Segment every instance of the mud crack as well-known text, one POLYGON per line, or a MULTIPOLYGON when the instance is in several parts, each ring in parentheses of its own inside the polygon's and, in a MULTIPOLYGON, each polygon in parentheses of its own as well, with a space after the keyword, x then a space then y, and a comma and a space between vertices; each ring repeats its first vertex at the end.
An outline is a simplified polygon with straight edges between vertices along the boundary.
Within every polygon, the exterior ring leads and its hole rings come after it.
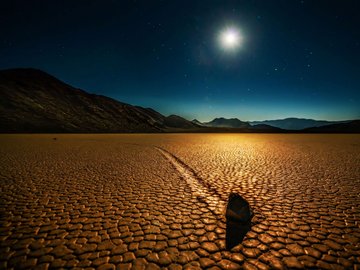
POLYGON ((215 215, 222 220, 224 220, 224 214, 226 209, 227 199, 222 197, 218 192, 197 175, 195 171, 180 159, 173 154, 166 150, 159 147, 155 147, 173 166, 177 170, 181 176, 186 182, 194 194, 198 199, 200 201, 207 204, 210 211, 215 215))

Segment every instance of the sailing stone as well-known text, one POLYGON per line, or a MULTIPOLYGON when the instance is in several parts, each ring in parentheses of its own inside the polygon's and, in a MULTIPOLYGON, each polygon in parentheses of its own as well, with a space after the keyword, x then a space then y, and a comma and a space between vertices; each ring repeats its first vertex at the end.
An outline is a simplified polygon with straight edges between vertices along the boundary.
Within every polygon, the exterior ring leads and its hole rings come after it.
POLYGON ((229 196, 228 203, 226 211, 226 248, 230 249, 241 243, 246 234, 251 228, 251 220, 253 216, 249 203, 243 198, 239 195, 232 192, 229 196))

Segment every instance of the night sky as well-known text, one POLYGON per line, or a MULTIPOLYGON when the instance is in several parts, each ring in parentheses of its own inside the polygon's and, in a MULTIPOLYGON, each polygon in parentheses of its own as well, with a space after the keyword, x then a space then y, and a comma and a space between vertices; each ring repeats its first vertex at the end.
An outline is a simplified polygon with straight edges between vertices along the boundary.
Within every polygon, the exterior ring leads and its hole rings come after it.
POLYGON ((208 121, 215 117, 236 117, 242 120, 258 120, 297 117, 331 120, 360 119, 360 1, 285 0, 281 1, 264 0, 242 1, 196 1, 192 0, 170 1, 106 1, 77 0, 67 1, 32 1, 2 0, 0 4, 0 69, 20 67, 32 67, 41 69, 74 86, 92 93, 102 94, 127 103, 153 108, 166 115, 177 114, 190 120, 196 118, 202 121, 208 121), (219 40, 224 30, 235 29, 241 39, 234 49, 226 49, 219 40))

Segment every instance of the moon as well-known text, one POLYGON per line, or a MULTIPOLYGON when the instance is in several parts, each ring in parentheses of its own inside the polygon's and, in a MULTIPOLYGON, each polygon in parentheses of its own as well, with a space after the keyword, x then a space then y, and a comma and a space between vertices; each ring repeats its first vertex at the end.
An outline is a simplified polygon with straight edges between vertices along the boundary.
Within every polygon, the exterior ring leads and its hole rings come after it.
POLYGON ((225 51, 233 52, 240 48, 243 42, 243 37, 241 34, 240 30, 235 27, 227 27, 220 32, 219 37, 218 37, 221 48, 225 51))

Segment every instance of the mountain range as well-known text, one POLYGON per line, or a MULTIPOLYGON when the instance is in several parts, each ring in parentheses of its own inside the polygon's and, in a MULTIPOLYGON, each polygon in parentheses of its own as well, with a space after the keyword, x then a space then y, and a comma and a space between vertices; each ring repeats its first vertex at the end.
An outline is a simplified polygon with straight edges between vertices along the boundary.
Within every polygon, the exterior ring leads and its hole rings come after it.
POLYGON ((228 119, 224 118, 220 117, 222 118, 216 118, 209 122, 203 123, 201 123, 205 126, 212 127, 217 127, 236 128, 251 128, 251 126, 248 122, 244 122, 236 118, 232 118, 228 119))
POLYGON ((305 133, 360 133, 360 120, 336 121, 329 121, 308 119, 296 118, 290 118, 274 120, 259 121, 245 122, 235 118, 228 119, 224 118, 216 118, 209 122, 201 122, 196 119, 192 121, 195 124, 200 125, 205 127, 232 128, 249 129, 253 131, 260 130, 264 131, 267 130, 271 130, 271 132, 294 133, 298 132, 305 133))
POLYGON ((255 125, 264 124, 283 129, 290 130, 300 130, 313 127, 319 127, 332 124, 336 124, 350 122, 348 121, 335 121, 315 120, 311 119, 295 118, 285 118, 287 119, 270 120, 260 121, 256 121, 248 122, 252 125, 255 125))
POLYGON ((310 129, 317 127, 327 125, 327 132, 346 130, 346 132, 359 132, 358 125, 351 122, 340 123, 293 118, 255 122, 245 122, 235 118, 230 119, 216 118, 210 122, 202 123, 197 120, 189 121, 177 115, 165 116, 153 109, 130 105, 102 95, 91 94, 85 91, 71 86, 40 70, 28 68, 0 70, 0 132, 5 133, 30 132, 70 132, 99 133, 160 132, 288 132, 283 129, 300 129, 309 128, 303 132, 322 132, 321 129, 310 129), (326 124, 336 124, 332 127, 326 124))
POLYGON ((305 129, 304 128, 304 132, 311 133, 360 133, 360 120, 352 120, 354 121, 350 121, 341 123, 337 123, 323 126, 319 127, 313 127, 305 129))
POLYGON ((14 69, 0 71, 0 132, 7 132, 155 132, 176 131, 176 128, 199 128, 196 124, 178 116, 173 115, 166 117, 152 109, 129 105, 101 95, 91 94, 71 86, 42 71, 34 69, 14 69))

